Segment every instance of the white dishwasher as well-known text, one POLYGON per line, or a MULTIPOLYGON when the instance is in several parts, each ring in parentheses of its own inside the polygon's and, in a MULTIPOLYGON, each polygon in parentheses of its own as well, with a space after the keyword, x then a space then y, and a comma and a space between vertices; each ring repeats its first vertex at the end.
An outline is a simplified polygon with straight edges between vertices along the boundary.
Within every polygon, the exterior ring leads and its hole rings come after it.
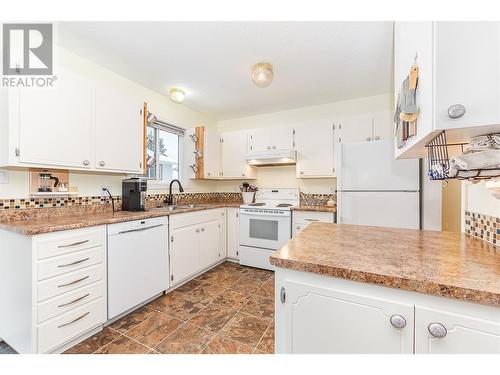
POLYGON ((107 258, 108 280, 108 320, 116 317, 169 288, 168 230, 168 217, 163 217, 132 221, 108 225, 107 229, 108 235, 107 258))

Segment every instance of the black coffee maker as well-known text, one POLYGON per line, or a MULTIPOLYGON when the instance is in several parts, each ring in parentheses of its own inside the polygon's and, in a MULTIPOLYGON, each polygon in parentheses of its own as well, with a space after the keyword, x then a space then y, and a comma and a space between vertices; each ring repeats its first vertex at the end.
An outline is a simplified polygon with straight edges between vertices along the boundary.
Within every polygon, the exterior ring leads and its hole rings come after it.
POLYGON ((127 211, 145 211, 145 202, 147 186, 147 182, 146 179, 138 178, 131 178, 122 180, 122 210, 127 211))

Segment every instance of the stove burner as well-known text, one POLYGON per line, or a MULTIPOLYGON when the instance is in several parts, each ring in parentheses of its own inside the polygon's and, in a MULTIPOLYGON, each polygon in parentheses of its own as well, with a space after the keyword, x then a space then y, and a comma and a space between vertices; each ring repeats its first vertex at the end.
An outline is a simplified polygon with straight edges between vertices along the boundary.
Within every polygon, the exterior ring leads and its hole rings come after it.
POLYGON ((279 204, 275 207, 290 207, 293 205, 291 204, 282 203, 280 204, 279 204))
POLYGON ((247 206, 263 206, 266 204, 264 203, 252 203, 247 206))

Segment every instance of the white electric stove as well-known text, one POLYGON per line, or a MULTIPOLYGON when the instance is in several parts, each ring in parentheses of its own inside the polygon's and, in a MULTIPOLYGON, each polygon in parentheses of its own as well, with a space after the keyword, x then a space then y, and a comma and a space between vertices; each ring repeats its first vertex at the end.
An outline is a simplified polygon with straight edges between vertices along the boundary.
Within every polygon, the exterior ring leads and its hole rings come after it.
POLYGON ((256 194, 255 199, 255 203, 240 205, 240 246, 239 250, 240 264, 259 268, 270 269, 275 269, 269 262, 269 257, 275 251, 284 246, 291 237, 291 207, 299 205, 299 190, 294 188, 262 188, 256 194))

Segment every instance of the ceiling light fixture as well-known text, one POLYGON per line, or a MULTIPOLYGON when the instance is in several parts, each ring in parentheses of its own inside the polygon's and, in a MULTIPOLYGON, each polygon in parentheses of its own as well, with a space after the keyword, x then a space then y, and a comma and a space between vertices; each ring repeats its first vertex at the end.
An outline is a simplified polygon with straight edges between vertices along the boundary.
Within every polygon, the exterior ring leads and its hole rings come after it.
POLYGON ((176 88, 172 88, 171 90, 170 88, 170 98, 173 102, 178 103, 182 103, 184 100, 186 95, 184 91, 180 89, 176 88))
POLYGON ((252 79, 256 86, 261 87, 259 88, 264 88, 270 85, 273 79, 274 74, 273 69, 273 65, 269 63, 261 62, 253 65, 252 75, 252 79))

